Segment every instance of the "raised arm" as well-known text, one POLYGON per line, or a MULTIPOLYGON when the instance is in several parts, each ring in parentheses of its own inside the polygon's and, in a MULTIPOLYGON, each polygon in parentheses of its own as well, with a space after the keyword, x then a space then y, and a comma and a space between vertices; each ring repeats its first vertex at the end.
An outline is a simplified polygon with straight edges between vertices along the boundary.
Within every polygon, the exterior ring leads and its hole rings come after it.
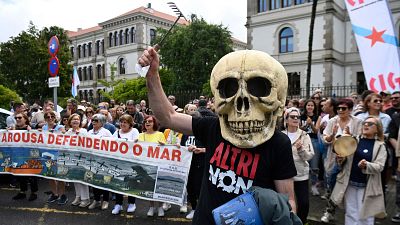
POLYGON ((159 57, 157 53, 153 47, 149 47, 142 55, 139 59, 139 64, 144 67, 150 65, 146 78, 147 82, 149 104, 155 115, 162 125, 166 127, 170 128, 176 131, 181 132, 188 135, 192 135, 192 117, 189 115, 178 113, 174 110, 163 90, 160 79, 158 71, 159 67, 159 57))

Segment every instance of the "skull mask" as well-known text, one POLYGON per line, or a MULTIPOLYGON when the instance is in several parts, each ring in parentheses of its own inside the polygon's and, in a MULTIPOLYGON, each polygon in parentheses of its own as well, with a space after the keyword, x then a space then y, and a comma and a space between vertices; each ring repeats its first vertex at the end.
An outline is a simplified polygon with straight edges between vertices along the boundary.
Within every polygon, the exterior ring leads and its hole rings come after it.
POLYGON ((254 50, 244 50, 230 53, 220 59, 213 69, 211 76, 210 83, 215 100, 216 111, 218 115, 223 138, 238 147, 245 148, 251 148, 259 145, 270 139, 274 133, 277 118, 282 115, 286 99, 288 83, 286 71, 280 63, 266 53, 254 50))

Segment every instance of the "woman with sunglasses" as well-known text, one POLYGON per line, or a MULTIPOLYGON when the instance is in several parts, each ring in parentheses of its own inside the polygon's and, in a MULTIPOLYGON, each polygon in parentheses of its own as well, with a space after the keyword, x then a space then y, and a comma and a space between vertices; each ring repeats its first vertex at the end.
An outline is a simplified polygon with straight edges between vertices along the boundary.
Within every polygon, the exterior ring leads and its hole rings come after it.
POLYGON ((353 101, 349 99, 338 99, 337 104, 336 111, 337 115, 329 120, 327 125, 323 132, 323 137, 322 139, 326 146, 327 150, 327 155, 324 161, 325 174, 326 178, 326 198, 328 199, 327 206, 323 216, 321 217, 321 221, 327 223, 334 218, 335 210, 337 206, 330 201, 329 202, 329 198, 334 187, 336 182, 336 177, 339 172, 339 168, 336 162, 336 155, 333 149, 333 144, 336 138, 344 134, 352 135, 353 136, 357 136, 361 134, 361 120, 356 117, 351 115, 353 107, 353 101))
POLYGON ((378 117, 381 121, 382 122, 384 135, 387 137, 389 132, 388 128, 391 120, 390 116, 385 113, 382 112, 383 103, 382 98, 379 94, 373 93, 371 94, 370 94, 365 98, 364 103, 365 112, 357 115, 357 118, 364 120, 369 116, 373 116, 378 117))
POLYGON ((70 129, 68 122, 68 120, 71 114, 67 112, 63 114, 61 118, 60 125, 63 125, 66 132, 67 131, 70 129))
MULTIPOLYGON (((128 115, 129 114, 125 114, 120 117, 119 118, 120 129, 117 130, 113 135, 114 138, 122 139, 126 140, 135 141, 137 140, 139 136, 139 131, 135 128, 133 128, 134 122, 132 116, 128 115)), ((121 210, 123 210, 123 195, 119 194, 116 194, 116 202, 114 207, 112 211, 112 214, 116 215, 120 213, 121 210)), ((135 197, 129 196, 128 197, 128 204, 127 213, 131 213, 135 212, 136 208, 135 201, 135 197)))
POLYGON ((319 126, 321 118, 318 114, 317 105, 315 101, 310 99, 305 102, 304 107, 303 113, 300 117, 300 128, 308 134, 311 139, 314 151, 314 157, 310 160, 311 178, 311 192, 313 196, 320 195, 317 185, 318 185, 319 162, 322 158, 319 148, 319 142, 318 138, 319 126))
MULTIPOLYGON (((14 199, 12 200, 19 200, 27 198, 26 197, 25 191, 26 192, 28 188, 28 182, 30 183, 31 193, 28 199, 29 201, 33 201, 37 199, 37 194, 35 193, 39 190, 38 189, 37 177, 31 176, 17 176, 17 180, 19 181, 20 185, 20 192, 12 198, 14 199)), ((16 121, 15 130, 31 130, 29 118, 26 113, 17 113, 14 117, 16 121)))
MULTIPOLYGON (((65 194, 65 182, 53 180, 49 180, 49 184, 51 189, 51 193, 47 201, 48 203, 52 203, 56 201, 57 201, 59 205, 63 205, 67 203, 68 202, 68 198, 65 194)), ((44 114, 45 123, 42 128, 43 133, 44 132, 59 133, 65 133, 65 129, 63 125, 61 125, 57 124, 57 122, 56 115, 54 111, 49 111, 44 114)), ((53 162, 48 162, 51 163, 53 162)))
POLYGON ((299 129, 300 123, 300 113, 299 109, 293 107, 286 110, 284 118, 285 118, 285 127, 286 129, 281 132, 285 133, 290 139, 292 144, 292 152, 297 172, 297 175, 293 178, 294 182, 294 189, 296 198, 297 208, 297 214, 304 224, 308 223, 307 222, 307 218, 309 210, 309 167, 308 160, 312 159, 314 155, 314 152, 310 137, 305 131, 299 129))
MULTIPOLYGON (((144 123, 142 129, 143 133, 139 133, 138 141, 147 142, 158 143, 156 144, 164 145, 166 142, 164 135, 162 132, 158 131, 159 127, 158 123, 155 117, 151 115, 149 115, 144 117, 144 123)), ((155 203, 154 201, 150 201, 150 205, 149 209, 146 215, 150 217, 154 216, 155 207, 155 203)), ((162 207, 162 203, 160 201, 158 204, 158 214, 159 218, 164 216, 164 211, 162 207)))
MULTIPOLYGON (((112 136, 111 132, 103 127, 107 122, 107 118, 105 115, 98 113, 100 114, 95 114, 92 118, 93 129, 92 129, 87 133, 90 135, 98 138, 107 137, 112 137, 112 136)), ((109 191, 102 190, 95 188, 93 188, 94 198, 93 202, 89 205, 88 209, 94 209, 101 206, 101 209, 104 210, 108 209, 109 203, 109 191), (101 200, 101 195, 103 195, 103 201, 101 204, 100 198, 101 200)))
POLYGON ((86 124, 82 124, 82 127, 87 129, 92 122, 92 118, 95 113, 94 112, 93 108, 91 107, 87 107, 85 111, 86 118, 87 120, 86 119, 86 124))
POLYGON ((337 162, 342 169, 337 177, 337 181, 331 196, 331 201, 337 205, 344 205, 345 209, 345 225, 352 225, 357 224, 370 225, 374 225, 374 217, 381 218, 386 217, 383 191, 381 181, 381 171, 383 170, 387 155, 386 148, 384 143, 383 128, 381 121, 377 118, 373 116, 369 116, 362 122, 362 134, 358 141, 357 149, 354 153, 346 157, 337 157, 337 162))
MULTIPOLYGON (((89 188, 89 187, 90 186, 79 183, 74 183, 74 186, 76 195, 74 200, 71 204, 71 205, 76 206, 78 206, 82 208, 88 207, 90 203, 89 188)), ((82 123, 81 118, 79 114, 73 113, 68 119, 68 124, 70 128, 66 133, 68 135, 74 136, 75 135, 87 135, 87 130, 84 128, 82 128, 82 123)))

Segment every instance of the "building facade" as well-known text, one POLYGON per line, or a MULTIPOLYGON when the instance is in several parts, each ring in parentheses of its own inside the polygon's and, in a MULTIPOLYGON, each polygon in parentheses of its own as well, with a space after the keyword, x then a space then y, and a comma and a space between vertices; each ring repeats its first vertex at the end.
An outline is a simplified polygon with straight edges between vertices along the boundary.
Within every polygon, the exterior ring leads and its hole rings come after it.
MULTIPOLYGON (((73 59, 74 66, 76 66, 80 80, 78 95, 80 99, 84 99, 91 102, 102 100, 102 97, 99 91, 102 90, 106 91, 106 87, 99 83, 98 80, 110 80, 111 70, 111 65, 115 65, 116 69, 115 74, 115 79, 130 79, 139 77, 135 70, 136 63, 143 52, 152 42, 156 36, 156 32, 157 28, 169 29, 173 24, 177 17, 154 10, 150 4, 146 7, 141 7, 133 10, 111 19, 100 23, 94 27, 86 29, 79 29, 76 31, 69 31, 68 35, 71 43, 70 48, 73 59)), ((235 50, 246 48, 246 43, 240 41, 236 39, 232 38, 235 50)), ((178 22, 179 26, 188 24, 187 20, 181 19, 178 22)))
MULTIPOLYGON (((296 95, 300 88, 305 88, 308 50, 308 44, 312 5, 312 0, 247 0, 247 36, 248 48, 267 52, 283 64, 288 74, 289 84, 289 95, 296 95)), ((310 83, 312 87, 349 86, 358 87, 359 92, 366 88, 363 70, 355 39, 346 9, 344 0, 319 0, 317 6, 314 29, 311 75, 310 83)), ((400 24, 400 0, 388 0, 391 10, 396 33, 399 34, 400 24)), ((336 93, 325 93, 330 96, 336 93)))

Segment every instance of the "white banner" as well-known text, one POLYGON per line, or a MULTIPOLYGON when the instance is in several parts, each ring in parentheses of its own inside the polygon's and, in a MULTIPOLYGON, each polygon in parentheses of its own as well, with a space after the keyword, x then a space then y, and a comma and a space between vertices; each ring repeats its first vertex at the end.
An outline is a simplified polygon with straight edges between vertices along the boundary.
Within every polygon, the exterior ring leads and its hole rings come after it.
POLYGON ((386 0, 344 0, 350 17, 352 26, 356 39, 362 63, 367 84, 369 89, 376 92, 387 91, 391 92, 400 90, 400 58, 399 41, 396 37, 391 16, 391 13, 386 0))

